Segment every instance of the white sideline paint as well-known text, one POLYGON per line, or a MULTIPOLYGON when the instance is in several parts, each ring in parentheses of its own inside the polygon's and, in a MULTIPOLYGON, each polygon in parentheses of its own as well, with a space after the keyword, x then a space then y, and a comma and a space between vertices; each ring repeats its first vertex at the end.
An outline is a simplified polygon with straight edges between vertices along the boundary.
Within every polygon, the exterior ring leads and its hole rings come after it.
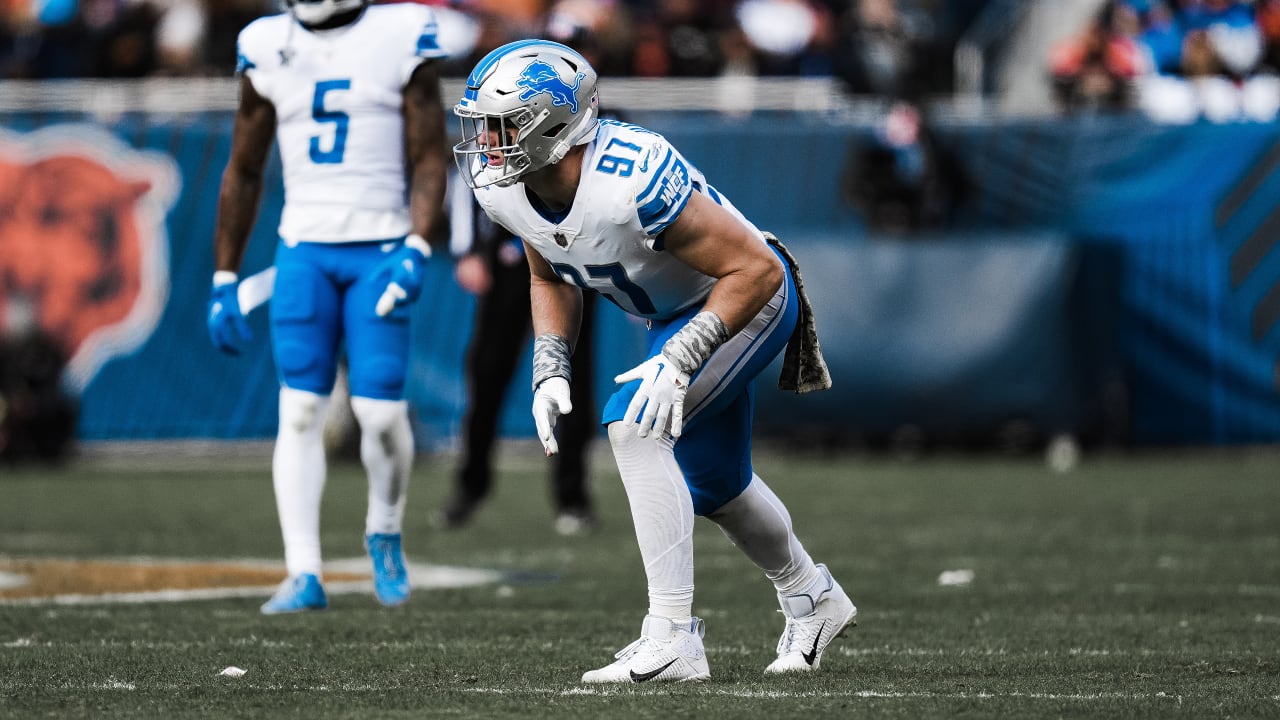
MULTIPOLYGON (((36 598, 0 599, 0 606, 116 604, 131 604, 157 602, 173 602, 271 596, 279 585, 259 586, 219 587, 96 594, 67 594, 36 598)), ((407 567, 414 589, 457 589, 497 583, 503 579, 502 573, 495 570, 437 565, 409 562, 407 567)), ((370 571, 370 560, 366 557, 327 562, 324 566, 326 571, 337 573, 365 573, 370 571)), ((364 593, 372 592, 372 581, 325 582, 326 593, 330 595, 364 593)), ((257 560, 243 560, 234 563, 249 567, 278 566, 280 563, 257 560)), ((139 558, 138 563, 155 562, 198 565, 207 563, 194 561, 145 559, 139 558)), ((25 583, 25 577, 11 573, 3 574, 17 576, 25 583)))
POLYGON ((23 575, 14 573, 0 571, 0 590, 13 589, 19 588, 25 586, 29 582, 27 577, 23 575))
MULTIPOLYGON (((1181 703, 1197 697, 1158 692, 1149 694, 1109 692, 1092 693, 956 692, 905 692, 866 690, 841 692, 708 689, 699 686, 700 694, 753 699, 830 699, 838 698, 979 700, 1018 699, 1089 702, 1098 701, 1145 701, 1181 703)), ((635 697, 635 688, 628 686, 619 689, 578 687, 568 688, 512 688, 480 687, 461 688, 462 692, 499 696, 522 695, 570 697, 575 696, 614 696, 635 697)), ((342 684, 305 686, 249 683, 239 685, 247 690, 306 692, 357 692, 386 693, 386 687, 363 684, 342 684)), ((97 690, 136 690, 139 685, 110 679, 101 683, 82 684, 62 683, 57 685, 57 689, 74 691, 97 690)), ((142 688, 151 691, 159 690, 178 691, 204 686, 199 684, 143 683, 142 688)), ((33 686, 0 679, 0 690, 28 690, 33 686)), ((1280 694, 1263 698, 1280 702, 1280 694)))

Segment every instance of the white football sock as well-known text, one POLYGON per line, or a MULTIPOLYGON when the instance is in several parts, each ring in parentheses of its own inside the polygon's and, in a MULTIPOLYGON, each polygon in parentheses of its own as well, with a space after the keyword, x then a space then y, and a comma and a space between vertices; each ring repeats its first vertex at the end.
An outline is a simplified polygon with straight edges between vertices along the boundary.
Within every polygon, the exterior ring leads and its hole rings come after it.
POLYGON ((691 497, 675 458, 670 438, 638 437, 635 425, 614 422, 608 426, 608 435, 630 505, 639 548, 648 582, 649 614, 674 620, 686 620, 691 617, 694 582, 692 534, 694 517, 691 497))
POLYGON ((796 536, 788 510, 761 478, 753 474, 751 483, 741 494, 708 516, 737 547, 762 570, 772 582, 780 595, 791 595, 802 591, 822 579, 818 569, 796 536))
POLYGON ((401 532, 406 503, 407 489, 414 456, 414 444, 405 401, 382 400, 362 397, 351 397, 351 408, 361 428, 360 453, 369 481, 366 533, 397 534, 401 532))
POLYGON ((322 564, 319 533, 321 500, 326 478, 326 459, 323 441, 323 423, 328 397, 282 386, 279 397, 279 428, 273 455, 273 483, 279 520, 284 544, 287 570, 291 577, 301 573, 320 575, 322 564))

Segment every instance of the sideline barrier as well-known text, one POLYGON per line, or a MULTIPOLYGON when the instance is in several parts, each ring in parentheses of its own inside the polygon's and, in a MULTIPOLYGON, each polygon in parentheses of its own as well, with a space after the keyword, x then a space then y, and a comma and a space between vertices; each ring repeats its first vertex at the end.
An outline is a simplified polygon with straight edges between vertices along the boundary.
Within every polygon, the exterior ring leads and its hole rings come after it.
MULTIPOLYGON (((635 114, 628 118, 667 134, 744 212, 783 238, 799 257, 815 300, 836 388, 797 399, 759 392, 762 431, 779 433, 813 420, 833 434, 876 432, 904 423, 933 424, 939 433, 977 432, 1008 418, 1024 418, 1047 431, 1068 430, 1143 444, 1239 443, 1280 441, 1280 396, 1276 383, 1280 343, 1280 218, 1280 127, 1273 125, 1158 127, 1137 119, 942 124, 938 141, 956 154, 972 186, 954 237, 921 241, 870 241, 854 208, 841 199, 839 185, 847 146, 870 131, 864 122, 836 115, 777 113, 727 117, 708 113, 635 114)), ((93 351, 80 362, 80 439, 265 438, 275 434, 276 383, 261 310, 250 319, 258 341, 243 358, 225 358, 211 349, 204 326, 218 185, 229 150, 230 115, 225 112, 122 116, 86 123, 78 114, 0 113, 0 268, 64 278, 87 257, 89 275, 59 292, 115 331, 75 335, 93 351), (62 234, 17 223, 14 217, 46 221, 88 207, 100 221, 62 234), (57 175, 41 161, 64 156, 87 158, 72 175, 57 175), (103 296, 138 301, 112 317, 103 296), (45 184, 32 184, 38 164, 45 184), (65 190, 39 195, 36 186, 65 190), (33 271, 31 257, 49 260, 33 271), (129 283, 93 284, 104 277, 129 283)), ((453 284, 449 263, 431 263, 431 283, 418 306, 411 393, 423 449, 455 442, 463 409, 462 361, 474 302, 453 284)), ((614 373, 632 366, 641 346, 641 325, 602 305, 598 392, 602 404, 614 373)), ((245 274, 269 265, 282 198, 277 160, 272 158, 260 215, 244 265, 245 274)), ((503 418, 504 435, 531 436, 526 366, 517 377, 503 418)), ((0 289, 0 318, 33 303, 34 289, 6 282, 0 289)))

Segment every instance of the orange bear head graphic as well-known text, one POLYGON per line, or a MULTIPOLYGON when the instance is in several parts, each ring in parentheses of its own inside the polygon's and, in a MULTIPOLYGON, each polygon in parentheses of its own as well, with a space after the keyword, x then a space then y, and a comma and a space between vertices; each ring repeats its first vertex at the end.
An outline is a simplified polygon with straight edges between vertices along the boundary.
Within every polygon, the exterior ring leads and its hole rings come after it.
POLYGON ((164 173, 147 172, 145 164, 113 162, 114 156, 102 155, 104 141, 114 145, 117 157, 122 145, 113 138, 60 144, 20 135, 17 146, 0 142, 0 320, 24 313, 61 344, 72 361, 68 369, 81 388, 108 357, 139 345, 155 326, 168 286, 156 281, 157 264, 167 275, 167 245, 161 216, 158 227, 141 206, 156 182, 167 182, 164 173))

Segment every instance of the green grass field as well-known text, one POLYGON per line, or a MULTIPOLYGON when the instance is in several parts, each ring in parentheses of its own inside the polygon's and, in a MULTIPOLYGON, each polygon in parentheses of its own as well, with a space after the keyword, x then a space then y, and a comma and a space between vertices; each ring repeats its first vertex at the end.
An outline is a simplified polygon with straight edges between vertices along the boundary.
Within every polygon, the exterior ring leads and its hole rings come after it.
MULTIPOLYGON (((954 456, 905 463, 878 457, 757 451, 757 469, 787 503, 810 553, 828 564, 860 607, 860 626, 829 649, 819 674, 765 678, 782 623, 770 585, 708 522, 698 521, 696 613, 705 619, 712 681, 689 686, 586 687, 576 680, 636 637, 645 607, 645 583, 617 473, 601 455, 594 485, 604 525, 590 538, 561 538, 552 531, 544 463, 531 447, 501 456, 498 494, 470 528, 449 533, 431 529, 429 515, 443 499, 454 458, 420 456, 411 493, 405 545, 412 561, 499 570, 502 581, 463 589, 419 589, 406 607, 384 610, 367 593, 335 594, 327 612, 265 618, 256 611, 263 596, 177 602, 0 603, 0 716, 18 718, 266 718, 567 717, 741 718, 844 717, 1278 717, 1280 710, 1280 455, 1273 451, 1187 452, 1089 457, 1072 473, 1055 475, 1036 459, 954 456), (940 586, 939 573, 960 568, 975 572, 969 586, 940 586), (218 674, 231 664, 249 671, 238 679, 218 674)), ((266 455, 232 446, 205 457, 108 458, 88 455, 62 469, 0 467, 0 559, 69 558, 256 559, 279 563, 281 553, 266 455)), ((327 559, 359 557, 366 489, 359 467, 335 462, 326 495, 323 539, 327 559)))

